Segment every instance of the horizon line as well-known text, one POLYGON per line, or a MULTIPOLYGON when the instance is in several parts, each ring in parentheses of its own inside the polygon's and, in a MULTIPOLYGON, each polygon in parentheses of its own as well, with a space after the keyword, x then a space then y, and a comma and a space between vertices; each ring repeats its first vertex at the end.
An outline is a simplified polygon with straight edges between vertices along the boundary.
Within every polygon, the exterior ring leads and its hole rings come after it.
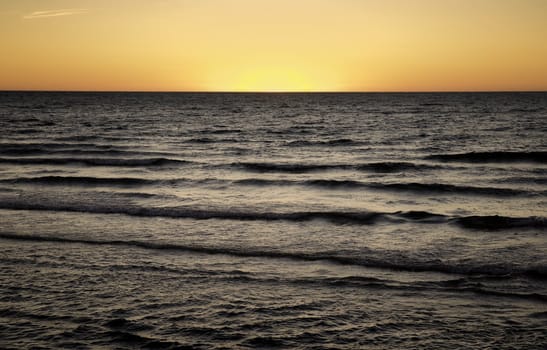
POLYGON ((61 93, 183 93, 206 94, 294 94, 363 94, 367 93, 374 94, 386 94, 391 93, 395 94, 444 93, 547 93, 547 90, 399 90, 388 90, 384 91, 380 90, 359 90, 337 91, 328 91, 330 90, 320 91, 290 90, 284 91, 256 91, 204 90, 70 90, 54 89, 50 90, 36 89, 0 89, 0 93, 21 92, 61 93))

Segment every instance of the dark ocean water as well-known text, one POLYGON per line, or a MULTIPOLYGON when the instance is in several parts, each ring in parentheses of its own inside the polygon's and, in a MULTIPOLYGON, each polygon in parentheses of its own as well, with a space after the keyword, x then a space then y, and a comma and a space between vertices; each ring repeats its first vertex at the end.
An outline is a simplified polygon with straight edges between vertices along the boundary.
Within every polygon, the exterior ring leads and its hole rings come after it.
POLYGON ((298 94, 0 93, 0 348, 135 349, 243 349, 247 348, 354 349, 546 349, 547 337, 547 93, 453 94, 298 94))

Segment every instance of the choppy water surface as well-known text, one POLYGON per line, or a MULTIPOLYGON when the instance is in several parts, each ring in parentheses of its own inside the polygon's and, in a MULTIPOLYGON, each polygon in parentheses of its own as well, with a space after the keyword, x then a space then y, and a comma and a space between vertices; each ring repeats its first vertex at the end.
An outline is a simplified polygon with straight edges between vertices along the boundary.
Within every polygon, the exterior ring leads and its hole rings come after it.
POLYGON ((547 348, 547 94, 176 94, 0 93, 0 348, 110 348, 223 349, 236 348, 367 349, 452 349, 456 348, 537 349, 547 348))

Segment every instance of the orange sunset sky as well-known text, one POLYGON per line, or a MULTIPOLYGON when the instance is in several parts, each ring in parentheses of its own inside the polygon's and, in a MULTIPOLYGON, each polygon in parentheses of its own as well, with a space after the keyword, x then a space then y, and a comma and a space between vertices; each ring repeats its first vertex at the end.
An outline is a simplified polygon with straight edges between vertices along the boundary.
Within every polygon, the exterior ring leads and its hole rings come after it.
POLYGON ((0 90, 104 90, 185 91, 440 91, 547 90, 547 1, 542 0, 109 0, 0 0, 0 90))

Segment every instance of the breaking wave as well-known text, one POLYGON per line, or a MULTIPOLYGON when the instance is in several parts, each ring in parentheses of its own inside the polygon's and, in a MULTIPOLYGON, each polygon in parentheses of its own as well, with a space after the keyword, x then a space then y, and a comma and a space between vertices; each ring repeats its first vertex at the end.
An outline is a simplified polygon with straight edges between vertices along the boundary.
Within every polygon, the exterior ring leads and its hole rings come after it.
POLYGON ((0 201, 0 209, 25 210, 60 211, 105 214, 122 214, 140 217, 159 217, 182 218, 201 220, 214 219, 248 221, 280 221, 303 222, 317 220, 323 220, 335 224, 372 225, 381 221, 390 222, 413 221, 427 223, 453 223, 464 228, 490 230, 503 230, 515 228, 536 228, 543 229, 547 228, 547 219, 543 217, 523 217, 519 218, 502 216, 449 216, 421 211, 415 211, 387 213, 367 211, 354 212, 350 211, 316 211, 282 212, 245 211, 223 210, 208 210, 194 209, 188 206, 166 207, 145 207, 133 205, 99 205, 91 203, 58 202, 60 201, 42 202, 13 198, 14 199, 0 201))

